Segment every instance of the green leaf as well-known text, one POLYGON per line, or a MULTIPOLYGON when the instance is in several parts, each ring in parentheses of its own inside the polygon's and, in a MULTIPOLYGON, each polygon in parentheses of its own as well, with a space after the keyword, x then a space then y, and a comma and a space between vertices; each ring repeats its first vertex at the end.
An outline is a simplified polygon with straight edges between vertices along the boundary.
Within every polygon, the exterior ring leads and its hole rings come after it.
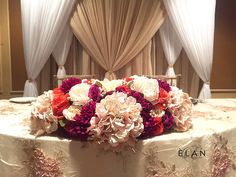
POLYGON ((59 123, 61 127, 64 127, 66 125, 67 121, 66 119, 61 119, 63 120, 59 120, 59 123))

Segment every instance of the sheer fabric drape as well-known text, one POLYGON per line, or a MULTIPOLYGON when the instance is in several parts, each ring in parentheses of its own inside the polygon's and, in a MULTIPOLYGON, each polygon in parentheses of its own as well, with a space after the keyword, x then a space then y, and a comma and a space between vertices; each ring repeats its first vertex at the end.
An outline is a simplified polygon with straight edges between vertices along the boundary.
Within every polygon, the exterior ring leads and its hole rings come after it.
POLYGON ((24 91, 24 96, 37 96, 38 94, 37 88, 35 80, 48 59, 54 48, 58 39, 60 36, 67 22, 74 4, 74 0, 67 1, 61 0, 42 0, 38 1, 26 0, 21 0, 22 27, 23 35, 23 40, 25 60, 28 79, 25 84, 24 91))
MULTIPOLYGON (((166 75, 170 77, 175 77, 176 73, 175 75, 174 67, 173 67, 181 51, 182 47, 182 46, 174 29, 168 17, 167 19, 166 17, 165 21, 159 30, 162 43, 167 62, 168 62, 168 68, 166 72, 166 75)), ((176 86, 176 83, 175 84, 176 86)))
POLYGON ((132 60, 148 43, 159 28, 164 19, 164 12, 162 9, 162 4, 160 0, 150 1, 142 0, 138 1, 134 0, 119 1, 115 0, 83 0, 78 3, 77 10, 71 20, 71 25, 74 33, 88 53, 95 61, 107 71, 105 75, 106 78, 112 79, 116 78, 115 72, 132 60))
POLYGON ((199 98, 205 99, 211 97, 210 86, 210 79, 212 66, 213 54, 214 27, 215 13, 215 0, 179 0, 163 0, 164 3, 171 22, 178 35, 187 54, 193 66, 197 73, 204 82, 203 87, 200 93, 199 98))
MULTIPOLYGON (((64 78, 66 75, 66 71, 64 65, 66 61, 71 44, 73 36, 73 34, 70 28, 69 24, 68 23, 65 27, 65 28, 53 51, 53 53, 52 53, 58 65, 57 78, 64 78)), ((59 79, 58 84, 59 86, 61 81, 59 79)))

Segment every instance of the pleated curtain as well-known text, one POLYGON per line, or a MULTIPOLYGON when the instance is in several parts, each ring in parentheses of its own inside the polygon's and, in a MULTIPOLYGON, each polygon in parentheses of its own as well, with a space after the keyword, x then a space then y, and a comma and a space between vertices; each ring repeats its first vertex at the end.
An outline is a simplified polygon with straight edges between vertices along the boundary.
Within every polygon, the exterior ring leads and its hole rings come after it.
POLYGON ((26 68, 28 79, 25 84, 24 91, 24 96, 37 96, 38 94, 36 82, 35 80, 44 66, 53 50, 64 28, 67 23, 71 13, 71 11, 74 6, 74 0, 67 1, 63 0, 21 0, 22 27, 23 35, 24 56, 25 60, 26 68))
POLYGON ((161 0, 125 0, 121 1, 113 0, 80 0, 76 10, 71 20, 71 25, 73 32, 90 56, 101 66, 107 71, 105 77, 109 79, 115 79, 116 77, 115 72, 124 66, 134 58, 148 43, 164 21, 165 14, 163 9, 161 0))
POLYGON ((179 37, 192 65, 199 76, 204 82, 203 87, 198 98, 202 99, 211 98, 210 85, 210 79, 212 67, 213 55, 214 32, 215 12, 215 8, 216 0, 164 0, 165 7, 171 22, 173 26, 179 37))
MULTIPOLYGON (((181 51, 182 47, 182 46, 178 37, 168 17, 167 19, 166 17, 165 21, 161 27, 159 31, 160 32, 160 36, 162 43, 163 48, 166 59, 168 63, 168 67, 166 72, 166 76, 173 77, 177 76, 176 75, 174 69, 174 65, 181 51)), ((176 85, 176 79, 174 84, 176 85)))
MULTIPOLYGON (((69 25, 70 24, 67 24, 60 37, 52 53, 58 66, 57 77, 58 78, 64 78, 66 75, 66 71, 64 66, 67 58, 70 47, 72 42, 73 34, 69 25)), ((62 84, 61 83, 61 80, 58 80, 58 85, 62 84)))

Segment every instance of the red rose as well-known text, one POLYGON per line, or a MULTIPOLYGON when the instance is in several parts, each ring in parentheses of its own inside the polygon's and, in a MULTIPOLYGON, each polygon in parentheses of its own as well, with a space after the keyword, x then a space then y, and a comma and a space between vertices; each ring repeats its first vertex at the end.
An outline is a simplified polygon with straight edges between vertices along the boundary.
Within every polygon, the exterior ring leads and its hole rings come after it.
POLYGON ((134 80, 134 78, 127 77, 123 79, 125 80, 124 81, 127 83, 134 80))
POLYGON ((65 93, 59 88, 55 88, 54 90, 53 88, 53 92, 54 96, 59 94, 60 95, 65 93))
POLYGON ((154 127, 153 132, 152 132, 154 136, 156 136, 162 134, 164 130, 164 125, 163 127, 162 119, 158 117, 153 118, 154 120, 154 127))
POLYGON ((158 103, 159 103, 163 104, 167 102, 169 98, 169 95, 167 91, 161 88, 160 89, 158 103))
POLYGON ((52 107, 54 116, 57 116, 59 120, 60 119, 64 118, 63 117, 63 113, 62 115, 63 110, 68 108, 70 105, 68 98, 69 96, 68 94, 64 94, 64 92, 59 88, 57 88, 53 90, 53 96, 52 107))
POLYGON ((158 102, 155 106, 156 107, 157 107, 162 110, 165 110, 167 105, 168 100, 170 97, 167 91, 161 88, 160 87, 158 102))
POLYGON ((121 92, 128 94, 130 94, 131 90, 128 86, 124 85, 122 85, 117 87, 116 86, 116 91, 121 92))

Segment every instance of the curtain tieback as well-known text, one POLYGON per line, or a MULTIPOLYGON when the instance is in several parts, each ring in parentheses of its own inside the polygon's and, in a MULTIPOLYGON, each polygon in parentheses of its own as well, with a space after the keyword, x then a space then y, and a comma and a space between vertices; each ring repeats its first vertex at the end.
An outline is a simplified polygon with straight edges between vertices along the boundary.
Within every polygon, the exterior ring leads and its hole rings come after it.
POLYGON ((168 68, 173 68, 174 65, 168 65, 168 68))
POLYGON ((29 78, 28 81, 30 83, 34 82, 36 80, 29 78))
POLYGON ((204 81, 205 84, 210 85, 210 81, 204 81))
POLYGON ((113 72, 114 71, 111 70, 107 71, 107 73, 112 74, 113 72))
POLYGON ((116 76, 114 72, 115 71, 109 70, 105 73, 105 78, 106 78, 110 80, 116 79, 116 76))
POLYGON ((64 67, 64 65, 58 65, 59 69, 63 69, 64 67))

